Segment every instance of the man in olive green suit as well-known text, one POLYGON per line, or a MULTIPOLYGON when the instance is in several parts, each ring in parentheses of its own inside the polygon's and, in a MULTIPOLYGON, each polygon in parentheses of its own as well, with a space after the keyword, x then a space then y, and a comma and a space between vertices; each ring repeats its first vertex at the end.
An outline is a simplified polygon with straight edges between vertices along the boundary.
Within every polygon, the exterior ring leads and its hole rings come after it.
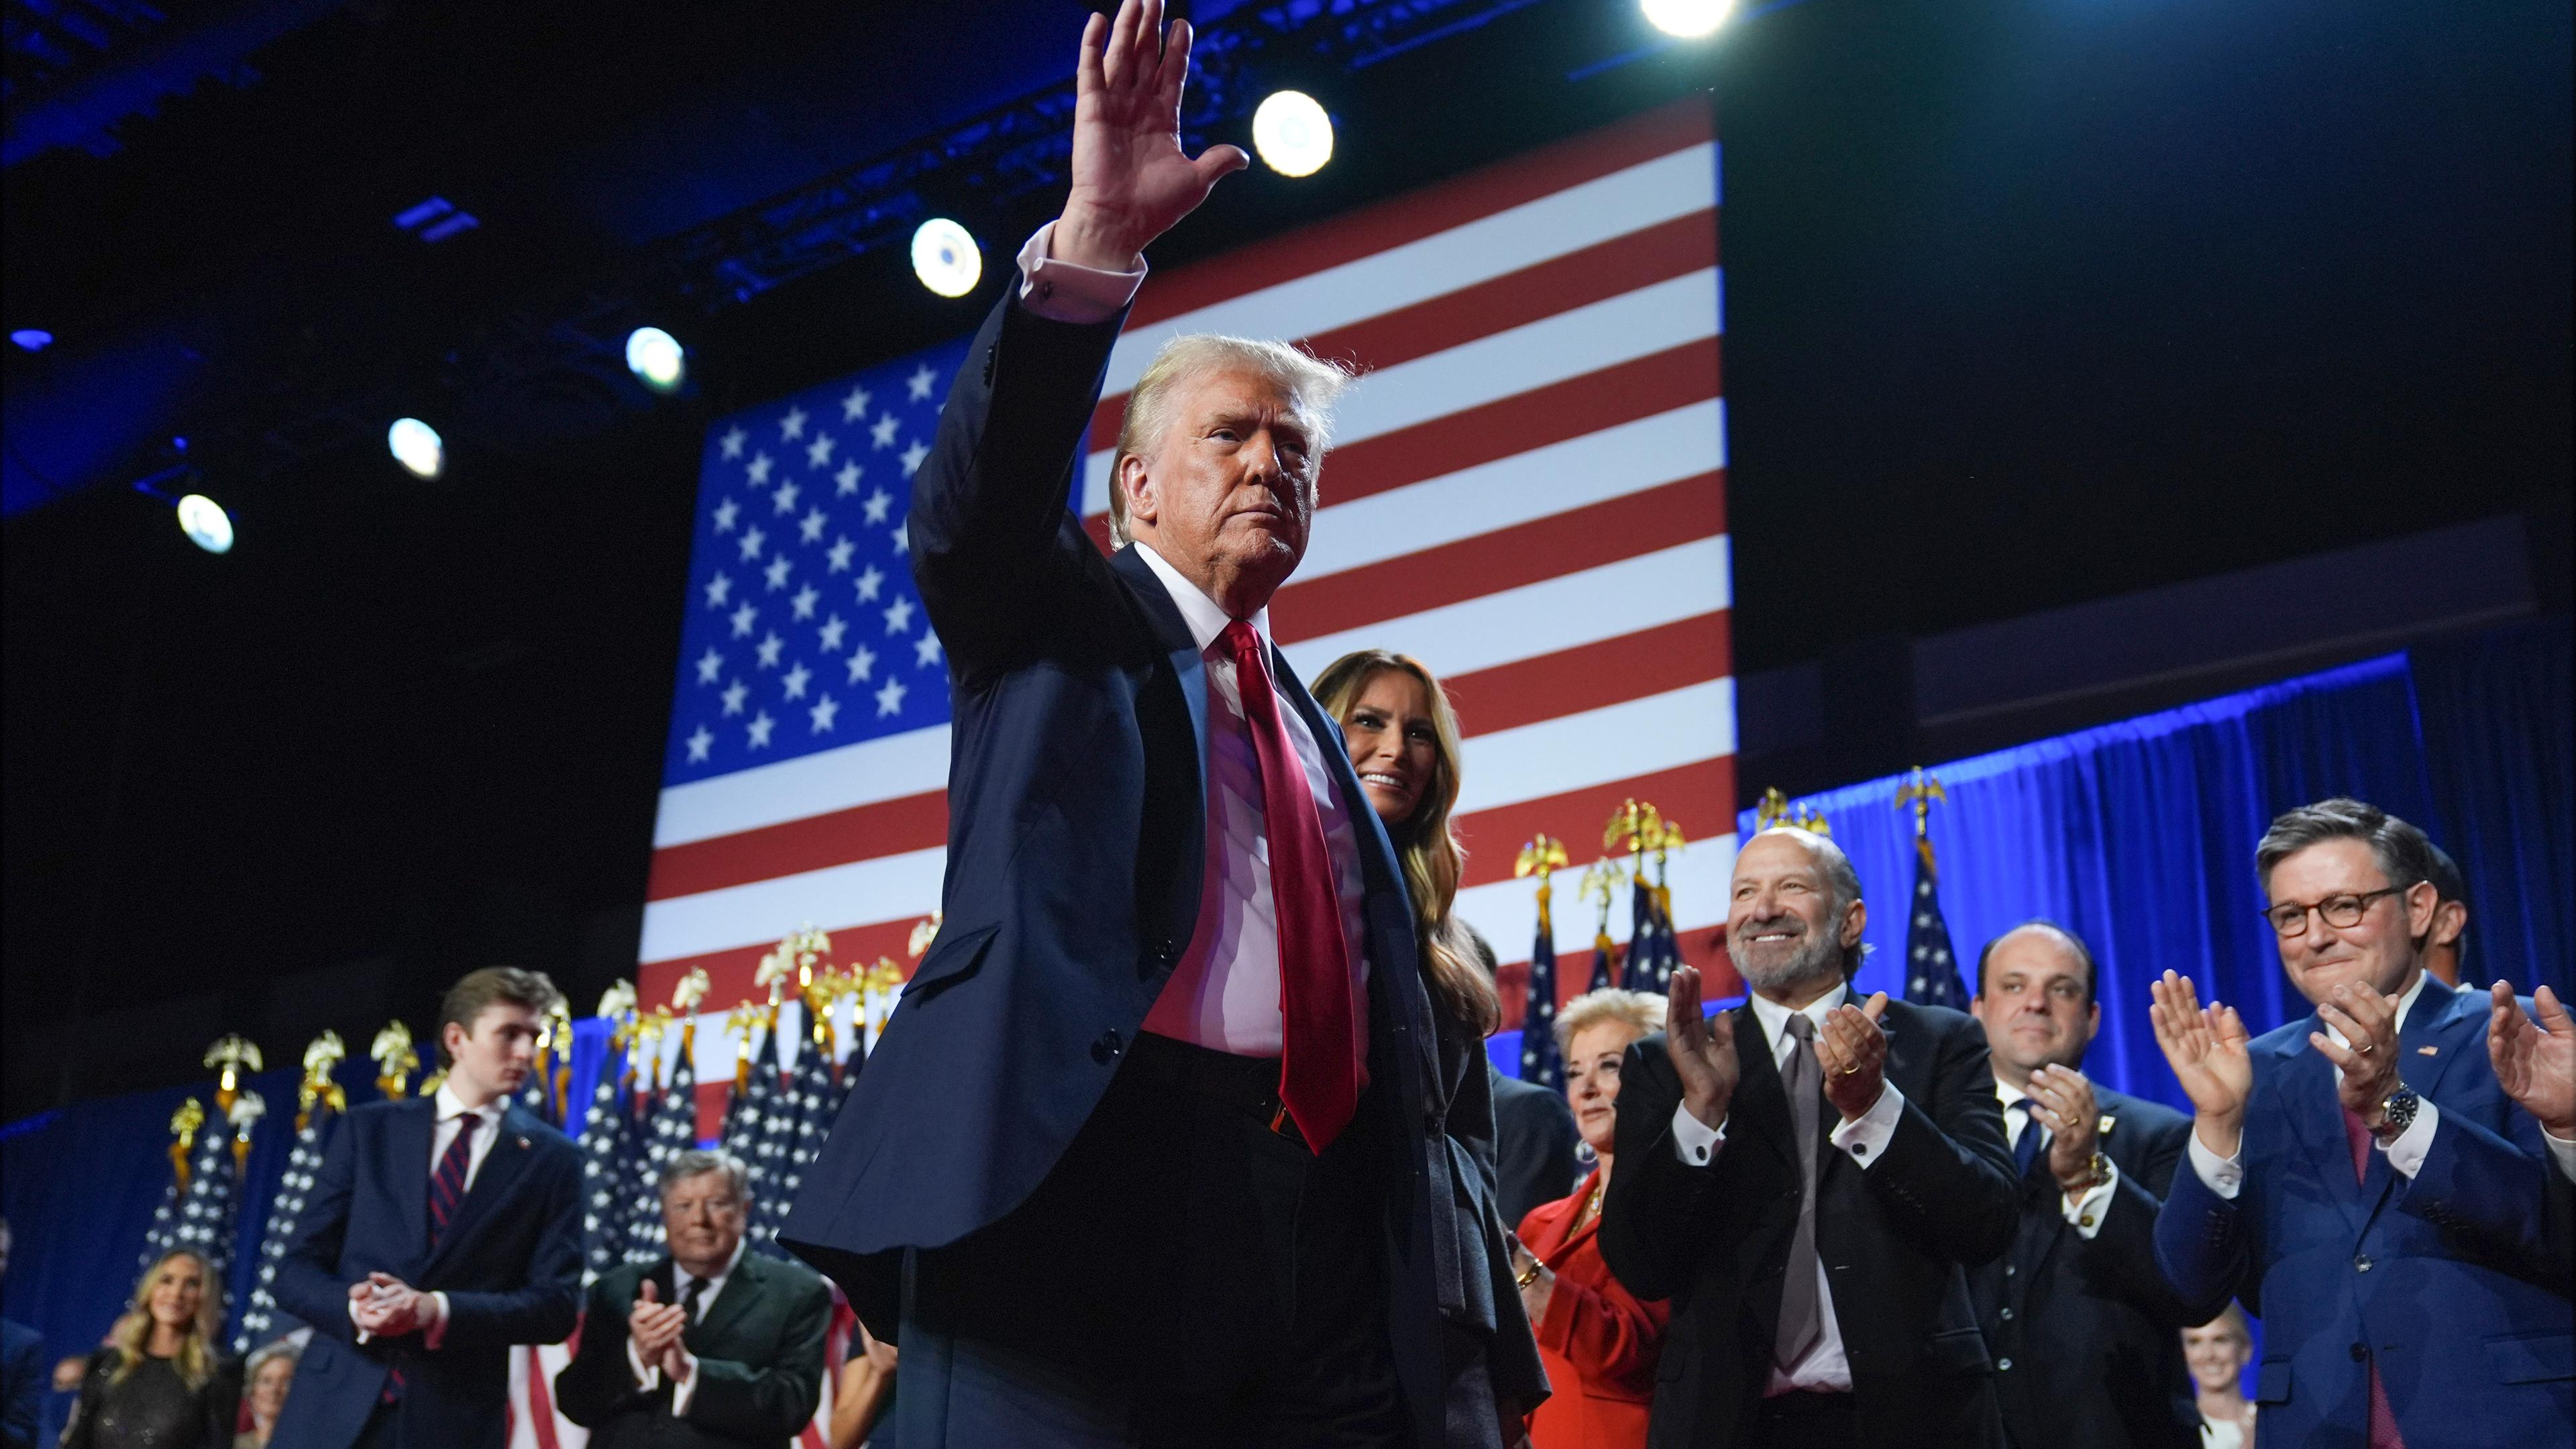
POLYGON ((744 1234, 748 1205, 743 1164, 719 1152, 691 1151, 675 1156, 660 1178, 669 1256, 649 1264, 628 1264, 601 1277, 591 1288, 577 1356, 555 1379, 556 1403, 567 1418, 592 1430, 592 1449, 717 1449, 717 1445, 785 1449, 816 1413, 823 1375, 832 1295, 821 1278, 802 1266, 746 1252, 744 1234))

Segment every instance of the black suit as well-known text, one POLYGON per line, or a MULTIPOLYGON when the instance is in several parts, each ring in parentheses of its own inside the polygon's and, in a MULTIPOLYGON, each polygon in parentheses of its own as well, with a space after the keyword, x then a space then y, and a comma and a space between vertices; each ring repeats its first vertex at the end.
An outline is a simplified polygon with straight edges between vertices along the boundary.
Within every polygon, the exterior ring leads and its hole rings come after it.
POLYGON ((2185 1152, 2192 1123, 2174 1110, 2095 1086, 2101 1129, 2098 1148, 2117 1165, 2118 1183, 2090 1241, 2064 1217, 2062 1194, 2040 1150, 2022 1181, 2018 1232, 2004 1257, 1970 1270, 1971 1292, 1998 1366, 1997 1393, 2009 1438, 2021 1449, 2079 1445, 2115 1449, 2190 1449, 2198 1443, 2196 1397, 2180 1348, 2180 1330, 2206 1319, 2165 1283, 2154 1261, 2154 1229, 2164 1194, 2185 1152))
MULTIPOLYGON (((2002 1254, 2013 1228, 2013 1177, 1981 1026, 1960 1012, 1891 1001, 1881 1022, 1888 1035, 1885 1077, 1905 1098, 1901 1119, 1878 1162, 1865 1170, 1831 1147, 1819 1147, 1815 1235, 1853 1382, 1854 1433, 1861 1443, 1934 1449, 1994 1449, 2003 1442, 1992 1390, 1993 1364, 1975 1320, 1963 1268, 2002 1254)), ((1631 1045, 1623 1066, 1615 1139, 1616 1162, 1598 1240, 1611 1271, 1640 1298, 1673 1300, 1653 1403, 1650 1443, 1660 1449, 1753 1443, 1771 1370, 1784 1271, 1798 1217, 1801 1171, 1782 1074, 1749 1006, 1713 1024, 1733 1032, 1742 1072, 1724 1127, 1727 1141, 1705 1167, 1679 1160, 1671 1123, 1682 1093, 1661 1033, 1631 1045)), ((1829 1101, 1820 1107, 1820 1133, 1840 1122, 1829 1101)))
POLYGON ((1563 1093, 1503 1075, 1489 1065, 1497 1138, 1498 1206, 1505 1229, 1515 1229, 1532 1208, 1567 1197, 1578 1185, 1582 1176, 1577 1154, 1581 1136, 1563 1093))
POLYGON ((665 1377, 650 1392, 640 1389, 628 1359, 627 1317, 648 1278, 662 1303, 679 1303, 672 1260, 622 1267, 601 1277, 589 1291, 579 1353, 554 1381, 556 1402, 566 1417, 591 1430, 595 1449, 704 1449, 756 1445, 785 1449, 812 1418, 820 1398, 832 1297, 822 1278, 802 1266, 745 1252, 680 1341, 697 1362, 695 1386, 684 1418, 672 1417, 674 1389, 665 1377))

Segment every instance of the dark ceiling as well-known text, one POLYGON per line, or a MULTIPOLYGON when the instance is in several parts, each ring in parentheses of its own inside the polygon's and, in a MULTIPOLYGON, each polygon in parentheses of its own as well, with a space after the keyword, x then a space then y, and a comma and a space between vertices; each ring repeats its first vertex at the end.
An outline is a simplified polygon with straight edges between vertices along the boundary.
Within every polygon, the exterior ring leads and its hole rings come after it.
MULTIPOLYGON (((632 962, 676 641, 698 432, 707 417, 963 331, 995 294, 931 299, 883 248, 743 300, 662 317, 695 351, 698 391, 657 405, 610 382, 474 391, 478 359, 683 232, 1063 78, 1081 16, 1072 0, 898 6, 578 7, 378 1, 302 8, 235 71, 106 128, 112 152, 58 147, 8 168, 0 311, 62 339, 41 355, 6 348, 10 470, 63 497, 6 522, 5 1114, 189 1074, 189 1043, 238 1028, 285 1052, 312 1029, 420 1011, 445 978, 498 958, 548 967, 588 996, 632 962), (231 556, 200 555, 127 480, 169 464, 172 434, 241 529, 231 556), (393 410, 450 418, 456 466, 434 485, 397 473, 377 440, 393 410), (279 466, 257 432, 294 406, 343 406, 358 434, 279 466), (478 229, 428 248, 389 219, 433 193, 478 216, 478 229)), ((1311 183, 1247 173, 1155 253, 1167 267, 1702 88, 1714 88, 1725 152, 1726 351, 1739 667, 1747 671, 2506 511, 2563 517, 2570 476, 2570 12, 2563 2, 2412 8, 2206 0, 1813 0, 1752 10, 1709 45, 1655 46, 1629 0, 1453 3, 1364 65, 1283 46, 1260 69, 1322 95, 1340 124, 1341 156, 1311 183)), ((964 190, 946 197, 997 265, 1052 202, 964 190)), ((11 61, 11 133, 113 55, 64 76, 11 61)), ((601 292, 600 317, 651 292, 601 292)))

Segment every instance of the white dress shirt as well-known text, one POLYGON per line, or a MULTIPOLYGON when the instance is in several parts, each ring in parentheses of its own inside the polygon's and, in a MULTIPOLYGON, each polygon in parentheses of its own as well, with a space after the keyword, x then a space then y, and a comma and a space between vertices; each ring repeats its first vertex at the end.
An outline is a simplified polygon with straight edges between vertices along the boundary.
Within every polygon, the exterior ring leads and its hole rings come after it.
MULTIPOLYGON (((2411 1181, 2420 1169, 2438 1130, 2439 1112, 2430 1098, 2421 1098, 2412 1122, 2394 1141, 2380 1141, 2374 1133, 2372 1141, 2387 1156, 2391 1168, 2411 1181)), ((2223 1200, 2234 1200, 2241 1190, 2244 1174, 2242 1135, 2236 1153, 2223 1159, 2201 1142, 2195 1129, 2189 1140, 2187 1151, 2194 1170, 2204 1185, 2223 1200)), ((2404 1021, 2423 991, 2425 974, 2419 969, 2412 984, 2398 999, 2392 1036, 2402 1031, 2404 1021)), ((2328 1022, 2324 1031, 2339 1046, 2350 1046, 2339 1030, 2328 1022)), ((2333 1077, 2339 1089, 2344 1073, 2337 1066, 2333 1077)))
MULTIPOLYGON (((1272 891, 1260 771, 1231 652, 1219 637, 1231 621, 1226 612, 1149 547, 1140 543, 1137 552, 1167 589, 1201 651, 1207 678, 1207 824, 1202 896, 1189 946, 1143 1024, 1147 1031, 1234 1054, 1261 1057, 1280 1056, 1284 1035, 1276 912, 1272 891)), ((1346 956, 1355 975, 1356 1060, 1366 1061, 1368 1020, 1362 913, 1363 889, 1354 821, 1333 783, 1317 740, 1273 673, 1272 696, 1319 812, 1335 877, 1346 956)), ((1266 609, 1248 621, 1267 650, 1270 640, 1266 609)))
MULTIPOLYGON (((1785 1369, 1773 1363, 1765 1396, 1803 1390, 1850 1391, 1852 1380, 1829 1277, 1820 1253, 1817 1264, 1821 1333, 1805 1355, 1785 1369)), ((1883 1082, 1881 1095, 1861 1118, 1837 1124, 1828 1141, 1836 1151, 1848 1154, 1865 1171, 1881 1158, 1902 1115, 1905 1100, 1893 1082, 1883 1082)), ((1685 1165, 1708 1166, 1726 1138, 1723 1121, 1713 1130, 1691 1115, 1686 1103, 1676 1109, 1672 1124, 1677 1155, 1685 1165)), ((1792 1010, 1755 993, 1748 1001, 1765 1038, 1773 1048, 1775 1064, 1784 1070, 1797 1045, 1785 1028, 1792 1010)), ((1799 1011, 1816 1025, 1820 1053, 1825 1015, 1848 998, 1847 985, 1838 985, 1799 1011)), ((1818 1163, 1820 1185, 1824 1161, 1818 1163)))
POLYGON ((1050 320, 1087 324, 1108 320, 1132 300, 1147 272, 1142 264, 1133 272, 1101 270, 1054 259, 1049 252, 1054 221, 1050 221, 1033 233, 1017 257, 1022 280, 1019 299, 1025 308, 1050 320))
MULTIPOLYGON (((498 1137, 499 1126, 507 1106, 506 1097, 497 1097, 478 1108, 469 1109, 444 1081, 434 1096, 435 1123, 427 1170, 433 1177, 468 1115, 477 1119, 478 1125, 468 1147, 468 1160, 459 1202, 469 1190, 498 1137)), ((435 1319, 422 1327, 424 1346, 434 1351, 441 1345, 448 1320, 448 1296, 442 1291, 429 1294, 435 1305, 435 1319)), ((374 1335, 360 1328, 356 1341, 369 1342, 374 1335)), ((354 1323, 359 1303, 352 1299, 349 1310, 354 1323)))
MULTIPOLYGON (((2060 1203, 2064 1218, 2087 1241, 2096 1236, 2113 1198, 2118 1179, 2118 1166, 2104 1155, 2105 1178, 2079 1198, 2069 1201, 2061 1192, 2060 1203)), ((2039 1154, 2047 1153, 2051 1129, 2031 1115, 2027 1108, 2016 1109, 2017 1105, 2031 1101, 2028 1092, 1996 1078, 1996 1095, 2003 1108, 2008 1145, 2017 1152, 2021 1136, 2026 1129, 2041 1132, 2039 1154)))
MULTIPOLYGON (((747 1234, 738 1244, 721 1269, 706 1279, 691 1324, 702 1323, 742 1260, 748 1241, 747 1234)), ((696 1359, 682 1346, 683 1372, 675 1389, 670 1412, 674 1418, 685 1417, 698 1377, 695 1371, 696 1359)), ((649 1393, 657 1389, 663 1377, 658 1366, 645 1365, 630 1337, 626 1346, 626 1356, 640 1392, 649 1393)), ((674 1301, 686 1306, 688 1290, 695 1277, 673 1262, 674 1301)))

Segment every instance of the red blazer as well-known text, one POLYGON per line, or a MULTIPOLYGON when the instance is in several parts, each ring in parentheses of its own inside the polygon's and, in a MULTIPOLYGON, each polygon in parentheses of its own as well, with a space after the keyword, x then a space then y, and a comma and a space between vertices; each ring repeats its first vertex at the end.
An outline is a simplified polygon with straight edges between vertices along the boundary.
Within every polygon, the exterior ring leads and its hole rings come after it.
POLYGON ((1667 1302, 1641 1302, 1612 1276, 1597 1247, 1598 1215, 1577 1229, 1572 1226, 1600 1180, 1597 1170, 1570 1197, 1532 1209, 1518 1227, 1521 1243, 1557 1275, 1547 1311, 1533 1329, 1554 1393, 1528 1419, 1534 1449, 1644 1449, 1659 1352, 1670 1311, 1667 1302))

